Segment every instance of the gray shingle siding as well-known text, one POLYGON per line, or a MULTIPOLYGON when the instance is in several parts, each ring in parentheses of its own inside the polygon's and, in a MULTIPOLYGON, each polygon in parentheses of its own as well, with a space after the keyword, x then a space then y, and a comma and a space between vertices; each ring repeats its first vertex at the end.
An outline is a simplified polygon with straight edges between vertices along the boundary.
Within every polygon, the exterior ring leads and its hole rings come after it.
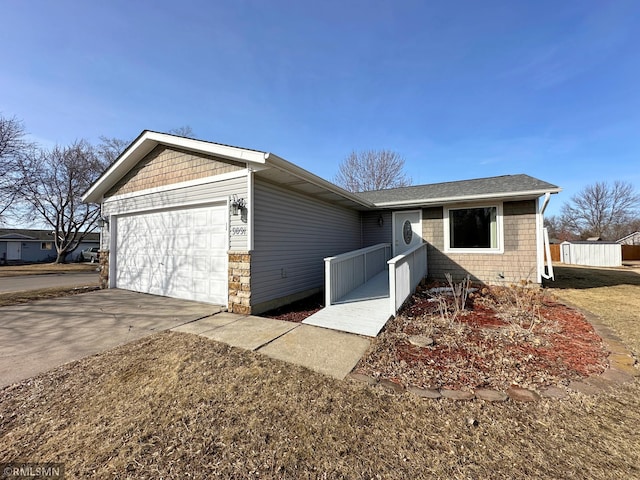
POLYGON ((469 275, 472 280, 490 284, 506 284, 517 283, 522 280, 537 281, 536 234, 536 200, 503 202, 503 222, 504 254, 481 253, 445 253, 444 220, 444 207, 430 207, 422 209, 423 227, 423 238, 428 245, 427 252, 429 267, 429 276, 432 280, 444 281, 446 272, 452 274, 456 282, 469 275))

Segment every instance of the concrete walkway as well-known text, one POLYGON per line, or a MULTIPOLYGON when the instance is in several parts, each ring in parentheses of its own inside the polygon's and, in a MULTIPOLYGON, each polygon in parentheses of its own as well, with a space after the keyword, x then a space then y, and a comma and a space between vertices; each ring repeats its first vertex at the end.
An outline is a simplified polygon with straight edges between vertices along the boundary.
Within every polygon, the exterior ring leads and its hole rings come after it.
POLYGON ((370 340, 361 336, 308 325, 254 316, 246 316, 224 312, 213 316, 195 321, 172 329, 172 331, 196 334, 237 347, 262 353, 272 358, 303 366, 323 374, 342 379, 349 374, 370 346, 370 340))
POLYGON ((197 334, 244 349, 256 351, 277 359, 301 365, 324 374, 339 378, 347 376, 371 344, 368 339, 355 335, 291 322, 222 312, 219 306, 115 289, 107 289, 78 295, 36 301, 24 304, 0 307, 0 388, 31 377, 68 362, 101 352, 163 330, 170 330, 197 334))

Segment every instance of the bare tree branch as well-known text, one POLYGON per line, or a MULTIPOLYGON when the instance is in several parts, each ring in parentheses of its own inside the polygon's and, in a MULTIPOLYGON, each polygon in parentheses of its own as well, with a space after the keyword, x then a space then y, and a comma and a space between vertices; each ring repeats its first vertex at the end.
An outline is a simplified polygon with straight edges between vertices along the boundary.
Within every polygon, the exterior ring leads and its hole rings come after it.
POLYGON ((0 115, 0 220, 5 212, 13 205, 16 200, 17 196, 16 182, 18 181, 15 174, 16 161, 16 157, 28 149, 33 145, 25 139, 26 133, 23 123, 14 117, 7 118, 0 115))
POLYGON ((169 130, 168 133, 179 136, 184 137, 190 138, 194 138, 195 134, 193 130, 190 126, 186 125, 182 126, 169 130))
POLYGON ((622 236, 634 219, 638 219, 640 206, 640 196, 635 190, 631 183, 624 181, 616 181, 612 184, 605 182, 597 182, 586 187, 575 195, 566 203, 562 207, 561 212, 563 220, 570 229, 580 233, 582 237, 596 236, 611 240, 616 240, 622 236))
POLYGON ((97 227, 100 211, 99 205, 89 205, 82 202, 81 197, 106 166, 106 159, 98 155, 95 148, 84 141, 78 141, 67 147, 57 146, 50 150, 33 149, 17 158, 17 169, 21 187, 17 194, 33 218, 40 218, 52 228, 57 255, 56 263, 64 262, 69 252, 75 249, 84 238, 97 227))
POLYGON ((100 136, 100 142, 96 147, 96 154, 103 159, 104 164, 108 166, 114 163, 118 157, 126 148, 131 142, 113 137, 100 136))
POLYGON ((351 192, 358 192, 400 187, 410 185, 412 180, 404 172, 404 160, 398 153, 387 150, 369 150, 360 152, 354 151, 340 164, 338 172, 334 178, 336 184, 351 192))

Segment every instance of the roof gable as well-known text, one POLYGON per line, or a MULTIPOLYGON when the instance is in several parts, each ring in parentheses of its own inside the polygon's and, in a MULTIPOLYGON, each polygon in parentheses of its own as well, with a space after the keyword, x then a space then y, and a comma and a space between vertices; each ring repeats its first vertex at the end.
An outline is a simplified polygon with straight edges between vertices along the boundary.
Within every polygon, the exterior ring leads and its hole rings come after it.
POLYGON ((83 201, 89 203, 98 203, 105 194, 147 155, 155 149, 158 145, 162 144, 224 159, 251 164, 263 165, 268 154, 263 152, 210 142, 145 130, 132 142, 116 160, 98 179, 83 196, 83 201))
MULTIPOLYGON (((189 155, 194 153, 216 158, 231 164, 243 164, 244 168, 250 168, 266 176, 270 180, 288 187, 305 184, 307 188, 302 188, 300 192, 351 208, 369 208, 373 206, 358 196, 339 187, 271 153, 171 135, 145 130, 116 160, 91 187, 83 196, 83 201, 89 203, 98 203, 107 195, 113 192, 119 182, 123 179, 148 155, 159 146, 167 146, 184 152, 189 155), (270 170, 271 174, 263 173, 270 170)), ((178 183, 174 176, 168 183, 178 183)), ((173 170, 174 166, 168 169, 173 170)))
POLYGON ((629 234, 617 240, 616 239, 616 243, 623 243, 626 241, 634 238, 637 237, 640 239, 640 231, 636 231, 634 232, 629 234))
POLYGON ((31 236, 29 236, 19 233, 3 233, 5 234, 0 233, 0 239, 4 240, 8 240, 12 239, 17 240, 34 240, 35 238, 31 236))
POLYGON ((211 156, 182 149, 159 144, 143 158, 105 193, 105 197, 147 189, 165 186, 170 184, 188 181, 244 169, 246 164, 230 160, 221 160, 211 156))

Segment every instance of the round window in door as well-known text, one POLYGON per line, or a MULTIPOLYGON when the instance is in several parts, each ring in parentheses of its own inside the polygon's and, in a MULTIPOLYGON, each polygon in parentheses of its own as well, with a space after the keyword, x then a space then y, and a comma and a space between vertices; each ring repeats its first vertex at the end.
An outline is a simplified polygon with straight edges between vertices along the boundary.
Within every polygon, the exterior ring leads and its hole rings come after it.
POLYGON ((411 222, 408 220, 406 220, 403 225, 403 239, 406 245, 410 245, 413 236, 413 232, 411 222))

